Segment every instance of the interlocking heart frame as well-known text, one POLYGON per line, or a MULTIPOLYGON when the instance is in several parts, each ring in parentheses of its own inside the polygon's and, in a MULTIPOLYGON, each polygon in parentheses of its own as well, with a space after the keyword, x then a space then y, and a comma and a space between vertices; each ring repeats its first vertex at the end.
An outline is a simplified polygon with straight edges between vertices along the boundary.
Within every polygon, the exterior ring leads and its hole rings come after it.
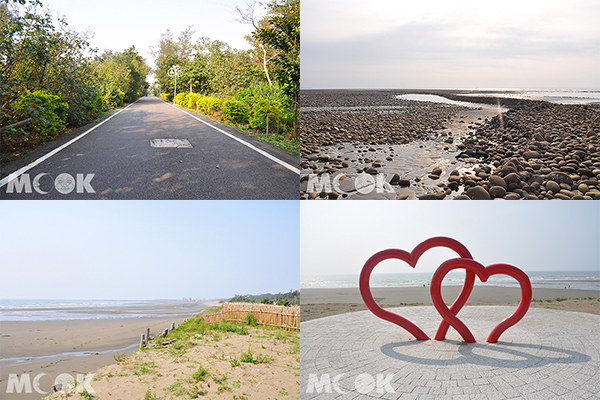
POLYGON ((388 259, 400 259, 414 268, 422 254, 433 247, 446 247, 456 252, 459 257, 445 261, 438 267, 433 276, 430 287, 430 292, 434 306, 443 318, 436 332, 434 340, 444 340, 449 327, 452 326, 463 338, 465 342, 470 343, 476 342, 475 338, 463 322, 456 316, 460 310, 466 303, 472 291, 476 276, 484 283, 491 275, 502 274, 510 276, 519 282, 521 289, 521 300, 516 310, 509 316, 500 322, 491 332, 486 341, 490 343, 496 343, 501 334, 522 319, 528 310, 532 297, 532 290, 529 278, 523 271, 516 267, 506 264, 495 264, 484 266, 474 260, 466 247, 456 240, 448 237, 433 237, 419 244, 410 252, 398 249, 389 249, 378 252, 369 258, 363 267, 360 275, 359 286, 362 297, 369 310, 379 317, 395 324, 405 329, 418 340, 429 340, 428 336, 418 327, 407 319, 380 307, 374 300, 370 287, 370 275, 377 264, 388 259), (448 308, 441 297, 441 285, 444 278, 453 269, 466 269, 465 282, 459 295, 452 305, 448 308))

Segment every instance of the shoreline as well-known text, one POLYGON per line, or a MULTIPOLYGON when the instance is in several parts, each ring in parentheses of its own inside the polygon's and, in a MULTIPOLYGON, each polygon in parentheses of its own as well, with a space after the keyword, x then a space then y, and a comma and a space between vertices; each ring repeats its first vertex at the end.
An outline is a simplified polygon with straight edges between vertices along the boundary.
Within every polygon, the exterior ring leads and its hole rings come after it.
MULTIPOLYGON (((62 373, 73 374, 85 374, 105 366, 115 364, 114 356, 118 351, 130 356, 138 347, 141 335, 149 327, 152 335, 160 333, 174 322, 178 325, 184 320, 211 306, 199 302, 195 307, 189 309, 184 316, 161 316, 159 311, 155 317, 73 320, 23 321, 2 321, 0 327, 0 393, 6 393, 8 376, 12 374, 29 374, 32 378, 40 374, 48 374, 53 380, 62 373), (5 365, 2 361, 7 360, 12 363, 5 365), (13 362, 18 360, 23 362, 13 362)), ((10 398, 21 399, 34 398, 23 393, 10 398)))
MULTIPOLYGON (((355 288, 309 288, 301 289, 301 322, 348 312, 367 310, 357 287, 355 288)), ((600 291, 590 290, 568 289, 533 288, 533 300, 530 307, 538 307, 553 308, 562 310, 600 314, 600 291)), ((384 307, 412 306, 421 305, 428 306, 432 305, 429 287, 405 287, 391 288, 372 288, 372 292, 376 302, 384 307)), ((465 306, 488 305, 517 305, 520 299, 520 288, 489 286, 475 286, 465 306)), ((444 286, 442 290, 442 296, 447 303, 451 303, 458 295, 463 286, 444 286)))

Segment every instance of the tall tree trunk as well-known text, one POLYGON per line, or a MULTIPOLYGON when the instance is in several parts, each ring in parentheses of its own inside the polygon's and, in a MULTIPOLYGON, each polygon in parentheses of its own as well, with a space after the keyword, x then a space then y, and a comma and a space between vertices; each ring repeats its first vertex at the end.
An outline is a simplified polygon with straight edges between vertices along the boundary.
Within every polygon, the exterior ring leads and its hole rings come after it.
POLYGON ((267 52, 263 44, 261 42, 260 45, 263 51, 263 67, 266 77, 270 86, 272 83, 267 66, 269 60, 267 60, 267 52))

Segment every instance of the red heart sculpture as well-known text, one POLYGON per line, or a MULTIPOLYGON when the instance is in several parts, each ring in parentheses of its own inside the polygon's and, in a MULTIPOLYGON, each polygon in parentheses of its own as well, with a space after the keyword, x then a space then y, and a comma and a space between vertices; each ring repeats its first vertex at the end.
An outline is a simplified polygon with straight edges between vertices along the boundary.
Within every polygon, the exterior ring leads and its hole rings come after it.
MULTIPOLYGON (((413 323, 397 314, 393 313, 382 308, 376 303, 371 293, 369 281, 371 273, 375 266, 382 261, 388 259, 398 259, 404 261, 414 268, 421 255, 426 251, 434 247, 445 247, 455 251, 462 259, 472 259, 470 252, 459 242, 451 238, 443 237, 434 237, 424 241, 415 247, 411 253, 398 249, 391 249, 380 251, 369 258, 363 267, 360 275, 359 286, 362 298, 369 310, 379 317, 395 324, 405 329, 413 335, 418 340, 429 340, 429 337, 419 328, 413 323)), ((475 273, 471 271, 467 270, 464 285, 459 295, 450 308, 450 313, 457 314, 467 301, 471 293, 475 279, 475 273)), ((444 339, 446 333, 450 325, 447 321, 443 320, 440 324, 435 338, 438 340, 444 339)))
POLYGON ((475 272, 482 282, 486 282, 489 277, 493 275, 500 274, 508 275, 514 278, 519 282, 521 289, 521 300, 515 312, 500 322, 492 331, 489 335, 486 341, 490 343, 496 343, 501 334, 507 329, 515 324, 523 318, 529 308, 532 297, 532 290, 530 281, 527 275, 520 269, 511 265, 505 264, 493 264, 486 267, 471 259, 462 258, 448 260, 442 263, 433 276, 430 290, 433 302, 435 307, 444 319, 446 321, 457 330, 467 343, 474 343, 475 339, 470 331, 463 322, 456 317, 456 313, 446 307, 441 295, 441 284, 446 274, 453 269, 463 268, 468 272, 475 272))

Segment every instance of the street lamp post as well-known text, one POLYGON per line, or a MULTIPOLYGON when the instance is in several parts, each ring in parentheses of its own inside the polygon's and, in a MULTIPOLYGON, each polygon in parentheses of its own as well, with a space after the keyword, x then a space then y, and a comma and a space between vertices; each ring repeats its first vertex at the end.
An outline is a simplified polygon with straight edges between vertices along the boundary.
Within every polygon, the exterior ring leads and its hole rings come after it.
POLYGON ((177 78, 180 67, 179 65, 173 65, 168 72, 169 75, 171 76, 175 76, 175 84, 174 95, 174 99, 173 103, 176 104, 176 94, 177 78))

